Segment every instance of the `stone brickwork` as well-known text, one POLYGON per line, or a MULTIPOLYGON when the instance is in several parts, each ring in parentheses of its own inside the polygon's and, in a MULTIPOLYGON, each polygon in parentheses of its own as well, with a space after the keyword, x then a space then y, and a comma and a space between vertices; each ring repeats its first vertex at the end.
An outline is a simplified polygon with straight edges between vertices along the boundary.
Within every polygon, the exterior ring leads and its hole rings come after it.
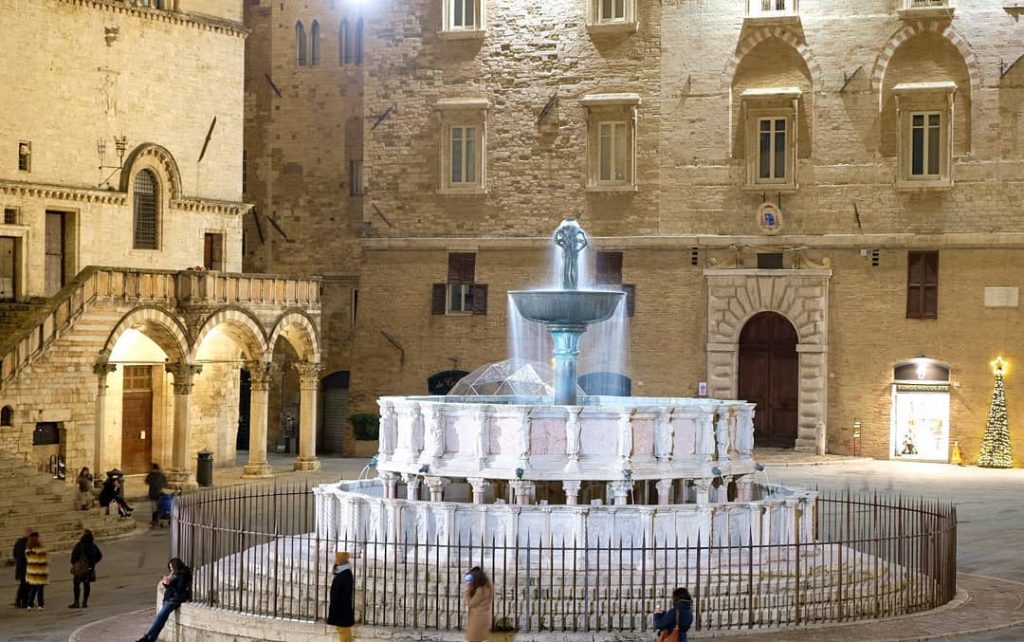
POLYGON ((223 234, 222 270, 241 271, 241 219, 247 208, 241 201, 242 119, 244 30, 241 24, 241 0, 182 0, 177 11, 142 8, 136 3, 111 0, 15 0, 0 7, 0 24, 8 45, 0 55, 0 79, 8 88, 6 115, 0 127, 0 189, 0 207, 18 212, 12 224, 0 223, 0 235, 18 238, 17 297, 25 300, 54 294, 45 287, 47 242, 45 211, 64 213, 64 281, 89 265, 119 265, 173 269, 204 265, 204 232, 223 234), (159 190, 157 250, 133 249, 133 180, 142 168, 155 172, 159 190), (31 145, 28 169, 19 168, 19 144, 31 145), (126 148, 119 154, 114 137, 126 137, 126 148))
MULTIPOLYGON (((637 1, 638 29, 599 34, 586 29, 586 2, 524 4, 507 0, 484 0, 487 20, 482 37, 448 39, 442 32, 442 0, 391 0, 362 7, 367 31, 358 98, 349 97, 361 120, 366 196, 346 204, 347 219, 303 202, 302 188, 281 192, 292 170, 266 164, 252 189, 293 194, 294 211, 276 210, 289 236, 297 225, 317 236, 307 260, 266 225, 270 245, 251 260, 270 269, 330 272, 358 279, 359 302, 354 333, 349 329, 351 290, 325 288, 326 353, 348 355, 337 366, 352 369, 351 409, 371 411, 377 395, 425 393, 427 376, 454 367, 465 370, 506 357, 506 291, 547 282, 550 258, 546 238, 562 217, 576 217, 592 235, 593 249, 624 252, 623 282, 637 285, 636 314, 630 321, 633 394, 686 396, 707 380, 716 396, 734 385, 735 371, 708 347, 718 342, 713 278, 702 270, 756 269, 758 252, 783 253, 787 288, 807 291, 786 315, 802 333, 812 313, 817 337, 800 350, 800 445, 808 446, 820 421, 831 451, 886 457, 890 451, 893 364, 923 353, 952 365, 950 438, 959 440, 969 459, 976 456, 993 381, 987 364, 998 354, 1018 360, 1020 308, 985 308, 984 287, 1018 287, 1024 264, 1024 232, 1019 219, 1024 171, 1024 64, 1011 65, 1024 43, 1024 27, 996 3, 962 0, 951 13, 902 11, 899 0, 803 2, 798 17, 746 20, 741 2, 637 1), (936 190, 900 189, 901 163, 896 86, 953 81, 950 185, 936 190), (637 93, 636 191, 587 191, 587 95, 637 93), (795 87, 795 182, 789 188, 748 187, 747 91, 795 87), (486 99, 486 192, 455 196, 441 192, 442 119, 439 100, 486 99), (476 282, 490 285, 487 316, 431 315, 431 284, 446 281, 447 252, 476 252, 476 282), (938 319, 906 319, 907 250, 939 250, 938 319), (782 228, 763 234, 756 213, 766 200, 782 209, 782 228), (830 277, 814 271, 810 286, 800 272, 822 269, 827 258, 830 277), (862 440, 853 443, 853 421, 862 422, 862 440)), ((258 64, 293 83, 279 98, 254 68, 247 73, 260 89, 261 107, 247 116, 272 134, 283 158, 336 164, 329 179, 303 173, 305 191, 312 195, 333 191, 345 166, 316 153, 342 126, 352 116, 323 97, 340 93, 334 71, 298 69, 294 60, 294 27, 302 5, 263 2, 250 28, 275 42, 258 64)), ((767 301, 740 303, 743 312, 730 321, 733 337, 752 313, 777 308, 767 301)), ((1010 377, 1007 389, 1011 426, 1024 398, 1010 377)))

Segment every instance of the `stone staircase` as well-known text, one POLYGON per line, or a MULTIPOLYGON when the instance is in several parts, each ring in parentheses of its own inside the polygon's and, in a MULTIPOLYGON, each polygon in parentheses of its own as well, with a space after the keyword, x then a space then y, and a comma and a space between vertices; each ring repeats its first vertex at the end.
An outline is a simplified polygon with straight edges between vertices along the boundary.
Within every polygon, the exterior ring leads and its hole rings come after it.
POLYGON ((136 520, 108 516, 97 508, 84 511, 77 509, 77 491, 64 481, 53 479, 51 474, 37 471, 34 467, 8 455, 0 454, 0 566, 12 563, 11 554, 14 541, 21 536, 25 527, 31 527, 39 532, 46 547, 51 551, 69 551, 78 540, 83 528, 89 528, 99 540, 131 533, 136 529, 136 520))

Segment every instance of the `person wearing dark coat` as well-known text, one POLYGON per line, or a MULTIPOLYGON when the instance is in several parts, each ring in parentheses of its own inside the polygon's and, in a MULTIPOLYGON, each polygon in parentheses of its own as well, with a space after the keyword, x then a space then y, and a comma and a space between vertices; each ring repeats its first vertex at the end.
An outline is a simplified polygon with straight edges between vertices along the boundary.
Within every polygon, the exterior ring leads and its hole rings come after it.
POLYGON ((156 642, 170 615, 183 603, 191 601, 192 571, 180 558, 172 558, 168 564, 168 573, 162 578, 160 584, 164 587, 163 602, 157 614, 151 627, 137 642, 156 642))
POLYGON ((86 529, 79 541, 72 550, 70 561, 73 578, 73 585, 74 601, 68 608, 87 608, 90 595, 91 583, 96 580, 95 567, 102 558, 102 553, 95 543, 93 534, 90 530, 86 529))
POLYGON ((687 589, 681 587, 675 589, 672 596, 673 602, 673 607, 667 611, 654 614, 654 627, 660 632, 671 633, 678 623, 679 629, 679 642, 686 642, 687 638, 686 634, 693 622, 692 599, 687 589))
POLYGON ((15 608, 26 608, 28 604, 27 600, 30 587, 26 580, 27 562, 26 551, 28 539, 34 531, 32 528, 25 527, 24 536, 16 540, 13 549, 13 558, 15 562, 15 579, 19 584, 16 595, 15 608))
POLYGON ((354 578, 349 561, 349 554, 345 552, 336 552, 333 570, 334 576, 331 587, 329 609, 327 620, 327 624, 337 627, 339 642, 352 642, 352 628, 355 622, 354 605, 354 578))
POLYGON ((156 527, 158 524, 159 514, 158 503, 168 482, 166 475, 161 470, 159 464, 153 463, 150 471, 145 478, 145 482, 148 488, 148 496, 152 505, 152 513, 151 526, 156 527))

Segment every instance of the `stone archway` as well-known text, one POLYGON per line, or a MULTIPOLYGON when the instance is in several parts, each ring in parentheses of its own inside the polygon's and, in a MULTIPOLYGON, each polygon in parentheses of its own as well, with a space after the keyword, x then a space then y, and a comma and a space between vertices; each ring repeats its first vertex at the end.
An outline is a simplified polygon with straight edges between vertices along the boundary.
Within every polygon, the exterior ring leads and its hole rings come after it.
POLYGON ((828 288, 832 271, 827 269, 776 270, 727 269, 719 270, 705 270, 708 290, 707 378, 709 395, 714 398, 732 399, 738 396, 740 334, 746 322, 758 313, 769 311, 785 316, 797 331, 798 377, 799 384, 797 437, 795 446, 798 451, 813 451, 824 446, 826 437, 823 429, 827 423, 828 353, 828 288))

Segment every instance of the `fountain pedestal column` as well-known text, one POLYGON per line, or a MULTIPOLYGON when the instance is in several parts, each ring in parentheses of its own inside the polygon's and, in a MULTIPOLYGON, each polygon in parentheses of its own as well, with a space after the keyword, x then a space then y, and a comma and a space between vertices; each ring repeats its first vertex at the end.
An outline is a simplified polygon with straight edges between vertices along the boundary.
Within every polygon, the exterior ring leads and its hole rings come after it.
POLYGON ((554 405, 577 406, 577 374, 580 338, 587 328, 582 325, 553 325, 548 327, 553 341, 553 354, 555 361, 555 379, 554 386, 555 392, 554 405))

